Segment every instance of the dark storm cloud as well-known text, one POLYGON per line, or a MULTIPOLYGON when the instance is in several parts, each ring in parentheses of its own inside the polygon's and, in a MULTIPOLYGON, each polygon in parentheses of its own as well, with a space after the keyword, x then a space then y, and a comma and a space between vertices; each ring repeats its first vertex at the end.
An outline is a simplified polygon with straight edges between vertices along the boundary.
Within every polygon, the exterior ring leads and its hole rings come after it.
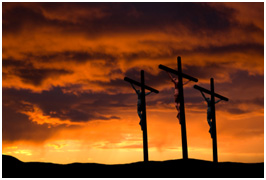
POLYGON ((265 99, 262 97, 260 98, 255 98, 248 100, 244 100, 234 99, 234 98, 228 103, 220 105, 220 108, 224 110, 225 111, 229 112, 230 114, 237 115, 249 113, 254 112, 259 109, 263 109, 264 108, 264 104, 261 102, 265 99))
POLYGON ((24 54, 27 58, 32 59, 33 59, 44 62, 55 62, 53 61, 60 62, 70 62, 83 63, 88 61, 101 60, 106 60, 106 63, 116 62, 117 58, 114 54, 106 53, 102 50, 97 51, 89 49, 86 51, 68 51, 56 52, 48 53, 44 55, 41 55, 29 53, 24 54))
MULTIPOLYGON (((6 35, 12 33, 19 33, 22 31, 21 30, 25 29, 33 31, 37 28, 35 27, 41 27, 45 26, 50 22, 41 14, 40 9, 32 9, 18 4, 18 5, 4 11, 3 12, 3 35, 6 35)), ((8 3, 3 3, 3 9, 5 9, 5 6, 10 4, 8 3)))
POLYGON ((263 97, 264 93, 264 75, 252 74, 251 74, 247 71, 242 70, 238 70, 234 73, 230 73, 231 82, 219 83, 216 84, 217 89, 221 89, 219 90, 226 92, 227 90, 227 94, 231 94, 234 98, 245 99, 250 99, 259 98, 263 97))
MULTIPOLYGON (((227 30, 232 27, 232 18, 234 14, 234 10, 229 8, 223 7, 218 9, 213 7, 206 3, 66 3, 62 4, 54 3, 29 3, 25 5, 21 4, 21 6, 18 4, 10 8, 5 8, 8 10, 3 11, 3 34, 14 32, 15 33, 22 29, 29 29, 46 26, 51 26, 59 28, 63 31, 68 32, 83 32, 89 35, 99 35, 103 33, 139 32, 148 31, 157 31, 166 30, 165 27, 170 26, 176 27, 179 24, 185 25, 189 30, 194 32, 215 31, 222 31, 227 30), (48 12, 60 12, 65 9, 67 9, 71 12, 73 10, 79 9, 91 11, 93 9, 99 9, 99 12, 103 14, 102 16, 96 18, 80 17, 76 17, 78 19, 76 23, 69 21, 61 21, 55 18, 51 19, 47 18, 43 13, 42 8, 48 12)), ((3 3, 3 7, 7 6, 9 3, 3 3)), ((75 14, 73 11, 73 18, 75 18, 75 14)))
POLYGON ((61 30, 65 28, 67 29, 69 27, 74 27, 72 26, 76 25, 69 21, 61 21, 57 19, 50 19, 46 17, 45 16, 42 11, 42 8, 45 7, 49 9, 64 7, 58 3, 16 3, 7 2, 3 3, 3 35, 6 35, 12 33, 20 33, 23 31, 21 30, 26 30, 30 32, 34 32, 36 29, 44 27, 49 27, 58 28, 58 30, 61 30))
MULTIPOLYGON (((111 95, 100 93, 96 94, 88 93, 84 93, 77 96, 73 94, 68 93, 64 93, 60 87, 55 87, 48 91, 43 91, 40 93, 33 93, 28 90, 19 90, 4 88, 3 91, 3 97, 4 104, 8 104, 16 102, 26 102, 30 103, 29 107, 22 107, 16 108, 30 111, 33 107, 33 105, 37 105, 43 112, 47 116, 59 118, 63 121, 67 119, 73 122, 84 122, 92 120, 99 120, 120 119, 120 117, 112 114, 112 110, 109 108, 122 107, 126 107, 125 102, 126 100, 125 95, 116 94, 118 95, 111 95)), ((7 119, 3 119, 4 122, 7 119)))
POLYGON ((143 58, 151 58, 153 56, 152 53, 150 53, 143 51, 140 51, 136 52, 128 53, 124 53, 123 52, 122 57, 128 60, 129 61, 130 61, 143 58))
MULTIPOLYGON (((126 107, 131 108, 134 104, 134 108, 137 100, 135 93, 130 84, 121 79, 117 79, 109 82, 110 83, 96 82, 100 85, 106 88, 107 91, 116 92, 115 94, 106 94, 105 92, 93 93, 88 91, 88 92, 79 93, 79 95, 75 95, 71 93, 66 93, 71 91, 76 88, 80 88, 77 84, 72 86, 60 87, 54 87, 50 90, 45 90, 40 93, 34 93, 29 90, 18 90, 6 88, 3 89, 3 100, 4 104, 8 104, 16 102, 27 102, 33 105, 36 105, 43 111, 44 115, 49 115, 50 117, 54 117, 59 118, 63 121, 67 119, 73 122, 84 122, 92 120, 100 120, 119 119, 121 118, 114 113, 116 108, 124 108, 126 107), (123 88, 128 88, 128 93, 122 94, 118 92, 122 90, 120 88, 125 89, 123 88)), ((165 72, 161 72, 156 76, 155 76, 145 71, 146 80, 147 84, 155 88, 169 80, 165 72)), ((138 81, 140 80, 139 74, 140 70, 138 68, 134 68, 126 71, 126 76, 127 76, 138 81)), ((148 106, 152 106, 156 105, 156 100, 151 100, 148 104, 148 106)), ((34 107, 27 107, 26 109, 30 111, 34 107)), ((23 106, 16 109, 25 109, 24 104, 23 106)), ((3 119, 4 122, 7 119, 3 119)), ((135 87, 138 89, 140 87, 135 87)))
POLYGON ((136 51, 131 53, 122 53, 120 56, 129 61, 135 60, 146 59, 156 59, 171 58, 181 54, 183 55, 187 55, 191 56, 200 54, 213 55, 228 55, 231 53, 241 53, 249 55, 252 54, 256 54, 262 56, 264 56, 264 46, 263 44, 255 43, 236 43, 224 45, 222 44, 218 45, 214 45, 202 46, 199 43, 197 46, 191 47, 188 49, 180 47, 181 48, 176 48, 176 44, 170 41, 158 41, 150 40, 148 41, 139 41, 138 43, 147 45, 153 47, 159 47, 157 52, 136 51), (167 47, 167 51, 164 51, 160 50, 160 47, 167 47))
POLYGON ((43 115, 55 118, 59 118, 62 122, 67 119, 73 122, 85 122, 93 120, 102 120, 119 119, 121 118, 111 113, 110 108, 112 108, 112 112, 116 107, 126 106, 121 99, 127 99, 122 95, 109 96, 105 94, 92 94, 86 93, 79 96, 72 94, 62 92, 61 88, 56 87, 48 91, 44 91, 41 93, 33 93, 28 90, 18 90, 6 88, 3 88, 3 110, 2 108, 3 115, 2 119, 3 131, 3 140, 8 141, 21 140, 25 140, 37 142, 41 142, 47 139, 53 135, 59 130, 67 128, 75 128, 76 125, 63 125, 65 124, 50 127, 50 125, 45 123, 41 125, 31 121, 27 115, 20 111, 29 112, 33 112, 34 106, 38 106, 43 111, 43 115))
POLYGON ((46 78, 51 77, 57 77, 61 75, 68 74, 71 72, 61 69, 63 70, 51 69, 19 69, 15 74, 21 78, 23 82, 35 85, 36 86, 41 85, 41 84, 46 78))
POLYGON ((12 106, 3 104, 2 109, 2 137, 4 141, 10 141, 25 140, 30 141, 41 142, 47 139, 53 135, 58 130, 63 128, 62 126, 58 126, 53 128, 49 128, 48 125, 43 125, 41 126, 33 122, 29 121, 28 116, 24 114, 17 112, 17 107, 15 107, 14 103, 12 106))
POLYGON ((6 58, 8 59, 3 58, 2 61, 2 67, 5 68, 11 67, 12 68, 16 68, 28 66, 31 64, 26 62, 28 61, 22 60, 18 60, 11 58, 6 58))
MULTIPOLYGON (((136 51, 131 53, 127 53, 115 54, 104 52, 104 50, 99 50, 77 51, 66 51, 53 53, 49 53, 45 55, 29 54, 25 54, 27 58, 34 59, 45 62, 49 62, 60 61, 64 62, 69 61, 80 63, 91 61, 100 60, 105 60, 106 65, 113 65, 117 63, 119 59, 125 59, 128 61, 147 59, 155 59, 170 58, 176 56, 177 54, 188 55, 206 54, 211 55, 221 55, 233 53, 243 53, 247 54, 254 53, 264 57, 264 44, 254 43, 228 44, 229 45, 213 45, 205 47, 199 46, 189 49, 178 49, 171 46, 172 42, 164 42, 166 46, 167 43, 168 51, 166 52, 155 53, 143 51, 136 51)), ((212 69, 213 73, 218 68, 223 68, 232 65, 233 62, 218 62, 216 63, 215 62, 205 65, 207 66, 202 68, 212 69)), ((28 62, 19 61, 11 59, 3 60, 3 65, 4 67, 13 65, 18 66, 28 62)), ((161 44, 160 42, 149 42, 148 44, 152 45, 161 44)), ((193 68, 193 66, 187 67, 185 66, 184 68, 193 68)), ((194 66, 196 69, 199 68, 194 66)))
MULTIPOLYGON (((162 53, 158 54, 154 53, 149 53, 142 51, 138 52, 126 53, 122 53, 121 55, 117 55, 103 52, 104 51, 95 51, 91 50, 87 52, 81 51, 67 51, 42 55, 26 54, 26 57, 35 61, 42 61, 47 63, 52 62, 65 62, 70 61, 80 63, 90 61, 105 60, 105 67, 113 67, 112 71, 110 71, 109 75, 116 73, 122 74, 122 72, 117 65, 119 59, 126 59, 127 61, 140 60, 144 58, 151 59, 156 59, 173 57, 177 54, 186 54, 191 55, 200 53, 203 54, 208 54, 221 55, 227 53, 252 53, 260 54, 262 57, 264 54, 264 45, 253 43, 249 44, 234 44, 223 46, 200 47, 196 47, 190 50, 179 49, 175 49, 170 47, 170 51, 166 53, 162 53)), ((56 76, 64 75, 72 73, 69 70, 48 68, 44 69, 35 69, 31 63, 26 60, 18 60, 10 58, 8 59, 3 59, 3 68, 11 67, 12 68, 16 68, 11 73, 21 78, 23 82, 32 84, 36 86, 41 85, 42 81, 49 77, 56 76)), ((184 65, 184 69, 192 73, 193 76, 200 78, 208 78, 218 73, 223 73, 223 69, 230 67, 234 62, 217 62, 213 61, 203 66, 184 65)), ((160 73, 157 77, 147 75, 148 80, 150 77, 152 80, 160 78, 165 73, 160 73)), ((126 72, 126 76, 131 71, 134 71, 130 69, 126 72)), ((116 84, 116 80, 112 80, 111 84, 116 84)), ((140 73, 133 72, 134 75, 140 73)), ((160 82, 159 80, 154 82, 160 82)))
POLYGON ((229 20, 232 16, 233 10, 224 8, 222 13, 215 9, 204 3, 110 3, 106 11, 109 16, 99 20, 92 23, 93 27, 98 27, 98 31, 104 31, 106 27, 110 27, 110 30, 121 32, 122 31, 141 31, 146 30, 148 31, 159 30, 166 26, 174 26, 180 23, 188 27, 188 29, 198 30, 203 29, 212 31, 213 30, 217 30, 221 31, 227 29, 231 26, 230 20, 229 20))
POLYGON ((114 55, 105 53, 101 51, 102 52, 94 52, 90 51, 88 52, 64 52, 64 56, 68 57, 68 59, 71 59, 79 61, 85 61, 99 59, 104 59, 108 61, 112 61, 116 59, 116 57, 114 55))
POLYGON ((11 59, 3 59, 2 62, 3 68, 9 68, 13 69, 7 74, 11 74, 17 76, 25 83, 32 84, 36 86, 37 86, 41 85, 44 80, 50 77, 58 77, 62 75, 70 74, 73 72, 63 69, 43 68, 35 68, 32 63, 26 60, 18 60, 10 58, 11 59))
POLYGON ((263 56, 264 54, 264 46, 263 44, 253 43, 243 43, 239 44, 232 44, 220 46, 212 46, 205 48, 207 47, 198 47, 192 51, 195 51, 199 53, 212 54, 216 54, 233 53, 248 53, 253 52, 255 53, 263 56))
POLYGON ((108 116, 110 117, 103 115, 98 115, 93 112, 85 111, 83 110, 87 108, 70 109, 72 108, 70 107, 68 108, 67 108, 58 112, 54 111, 53 112, 57 113, 55 114, 50 114, 51 117, 55 117, 59 118, 63 120, 65 119, 69 119, 73 122, 86 122, 92 120, 105 120, 116 119, 120 119, 120 117, 116 116, 108 116))
POLYGON ((242 53, 247 54, 254 53, 263 56, 264 54, 264 46, 263 44, 255 43, 240 43, 238 44, 218 45, 211 45, 206 47, 200 46, 200 45, 189 50, 185 49, 178 49, 171 47, 169 47, 170 53, 172 55, 181 54, 186 55, 199 54, 218 55, 222 55, 232 53, 242 53))

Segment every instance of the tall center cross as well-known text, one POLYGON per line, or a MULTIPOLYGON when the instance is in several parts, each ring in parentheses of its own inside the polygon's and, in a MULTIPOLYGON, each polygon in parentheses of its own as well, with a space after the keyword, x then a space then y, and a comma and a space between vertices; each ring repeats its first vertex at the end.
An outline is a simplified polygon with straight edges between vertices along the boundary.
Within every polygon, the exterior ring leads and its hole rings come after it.
POLYGON ((174 74, 178 76, 178 86, 180 101, 180 121, 181 127, 182 145, 183 159, 188 159, 187 140, 186 130, 185 113, 184 101, 183 84, 183 78, 196 82, 199 80, 195 78, 182 72, 181 59, 180 55, 179 57, 178 55, 177 62, 177 66, 178 71, 175 70, 167 67, 163 65, 159 65, 159 68, 166 71, 174 74))
POLYGON ((155 93, 159 93, 159 91, 146 85, 145 86, 144 72, 145 71, 141 70, 141 81, 140 83, 127 77, 124 78, 124 80, 128 82, 136 85, 141 87, 141 100, 142 116, 141 120, 142 124, 141 123, 143 134, 143 150, 144 162, 148 162, 148 144, 147 131, 146 114, 146 106, 145 93, 145 89, 150 90, 150 91, 155 93))

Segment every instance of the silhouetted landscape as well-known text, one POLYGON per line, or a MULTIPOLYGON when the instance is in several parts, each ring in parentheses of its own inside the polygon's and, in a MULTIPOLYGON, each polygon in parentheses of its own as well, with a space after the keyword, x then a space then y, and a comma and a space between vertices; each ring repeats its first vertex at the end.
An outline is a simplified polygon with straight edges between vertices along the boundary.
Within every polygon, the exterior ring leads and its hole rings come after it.
POLYGON ((73 163, 64 165, 60 164, 36 162, 23 162, 11 156, 6 155, 2 155, 2 173, 3 178, 21 178, 19 177, 28 178, 52 178, 85 177, 98 177, 102 178, 109 177, 123 177, 127 178, 136 177, 147 177, 151 178, 162 177, 186 177, 190 178, 199 177, 220 177, 243 178, 247 177, 252 178, 264 178, 264 163, 244 163, 222 162, 215 164, 213 162, 201 160, 193 159, 184 160, 182 159, 162 161, 149 161, 148 163, 140 162, 125 164, 109 165, 93 163, 73 163))

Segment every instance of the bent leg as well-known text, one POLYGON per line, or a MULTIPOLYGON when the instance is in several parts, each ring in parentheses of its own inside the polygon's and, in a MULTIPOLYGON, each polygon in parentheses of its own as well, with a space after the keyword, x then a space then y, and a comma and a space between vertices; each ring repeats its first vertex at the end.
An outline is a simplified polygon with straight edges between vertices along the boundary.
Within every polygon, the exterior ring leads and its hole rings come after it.
POLYGON ((142 130, 143 130, 142 125, 142 114, 141 107, 139 105, 137 110, 138 114, 138 115, 140 119, 139 125, 140 125, 142 130))
POLYGON ((139 107, 137 113, 138 111, 138 115, 140 119, 139 125, 141 126, 141 130, 142 128, 142 111, 140 109, 139 107))
POLYGON ((207 119, 208 123, 210 127, 209 132, 211 135, 212 138, 212 120, 211 119, 207 119))
POLYGON ((210 127, 209 132, 211 135, 212 138, 212 123, 211 112, 208 108, 207 113, 207 121, 210 127))
POLYGON ((179 104, 175 102, 175 106, 177 110, 178 114, 177 112, 177 117, 179 120, 180 125, 181 124, 180 117, 180 105, 179 104))

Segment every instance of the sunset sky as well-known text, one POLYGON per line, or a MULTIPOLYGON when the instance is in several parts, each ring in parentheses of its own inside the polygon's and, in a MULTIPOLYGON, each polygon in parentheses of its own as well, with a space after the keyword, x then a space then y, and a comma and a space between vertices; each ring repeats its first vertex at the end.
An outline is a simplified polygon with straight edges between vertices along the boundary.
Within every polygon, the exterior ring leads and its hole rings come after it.
POLYGON ((174 87, 166 73, 158 68, 159 63, 175 69, 177 69, 177 55, 182 57, 183 72, 199 79, 198 83, 190 82, 184 88, 188 151, 188 157, 212 161, 212 142, 206 117, 207 106, 199 91, 192 88, 196 84, 209 90, 210 77, 214 78, 216 92, 228 98, 228 102, 221 101, 216 106, 217 141, 218 145, 218 161, 257 162, 264 162, 264 3, 108 3, 15 3, 7 2, 2 4, 2 153, 16 157, 23 161, 36 161, 60 163, 91 162, 111 164, 143 161, 142 134, 137 113, 137 96, 129 83, 123 80, 125 76, 140 81, 140 70, 144 70, 146 84, 160 91, 159 95, 151 93, 146 99, 149 156, 150 160, 182 159, 181 132, 174 103, 174 87))

